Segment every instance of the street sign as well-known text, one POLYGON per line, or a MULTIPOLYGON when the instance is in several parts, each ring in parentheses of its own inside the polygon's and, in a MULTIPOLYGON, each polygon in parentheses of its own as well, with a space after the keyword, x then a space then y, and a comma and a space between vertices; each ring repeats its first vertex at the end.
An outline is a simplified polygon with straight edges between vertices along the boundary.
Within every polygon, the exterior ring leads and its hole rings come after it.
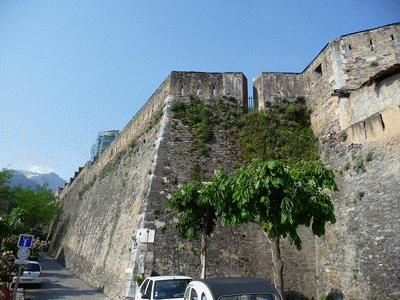
POLYGON ((32 244, 33 238, 33 236, 31 235, 25 235, 21 234, 19 238, 19 240, 17 246, 20 248, 30 248, 32 244))
POLYGON ((25 248, 20 248, 17 253, 17 257, 22 260, 24 260, 28 258, 30 254, 30 253, 29 249, 25 248))
POLYGON ((15 259, 14 263, 17 264, 21 264, 19 265, 24 264, 28 264, 29 262, 29 260, 15 259))

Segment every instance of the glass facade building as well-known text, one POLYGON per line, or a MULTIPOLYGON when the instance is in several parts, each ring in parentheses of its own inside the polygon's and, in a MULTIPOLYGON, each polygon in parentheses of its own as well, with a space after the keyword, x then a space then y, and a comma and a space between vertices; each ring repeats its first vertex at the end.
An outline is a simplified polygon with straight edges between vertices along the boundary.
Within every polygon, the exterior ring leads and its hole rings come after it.
POLYGON ((97 137, 96 140, 91 149, 91 160, 93 161, 96 156, 100 153, 104 152, 104 151, 112 142, 117 136, 119 132, 118 130, 109 130, 111 131, 100 132, 97 137))

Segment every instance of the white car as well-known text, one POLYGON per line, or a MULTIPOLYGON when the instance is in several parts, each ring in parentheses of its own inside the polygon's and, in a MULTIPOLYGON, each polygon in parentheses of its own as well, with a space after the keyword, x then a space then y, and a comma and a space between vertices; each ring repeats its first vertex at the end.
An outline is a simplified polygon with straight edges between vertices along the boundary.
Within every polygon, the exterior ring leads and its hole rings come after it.
POLYGON ((272 284, 265 280, 260 278, 246 277, 228 277, 224 278, 215 278, 196 280, 190 282, 185 290, 184 300, 282 300, 279 294, 272 284))
MULTIPOLYGON (((38 262, 34 261, 30 261, 24 266, 23 267, 23 271, 19 279, 19 285, 31 284, 39 288, 40 288, 43 280, 43 273, 41 267, 41 266, 38 262)), ((18 277, 14 277, 13 280, 13 284, 16 284, 17 278, 18 277)))
POLYGON ((154 300, 161 300, 168 299, 183 300, 184 293, 187 285, 192 279, 191 277, 183 276, 154 276, 146 278, 139 288, 135 296, 135 300, 141 300, 145 299, 154 300))

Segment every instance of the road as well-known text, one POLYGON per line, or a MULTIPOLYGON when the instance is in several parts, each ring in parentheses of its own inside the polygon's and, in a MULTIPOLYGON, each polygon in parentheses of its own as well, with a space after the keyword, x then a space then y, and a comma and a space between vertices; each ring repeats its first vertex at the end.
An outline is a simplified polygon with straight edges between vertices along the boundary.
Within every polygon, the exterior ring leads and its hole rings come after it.
POLYGON ((95 300, 112 300, 102 293, 73 275, 64 267, 46 253, 42 253, 41 257, 39 257, 39 263, 41 264, 44 276, 44 280, 40 289, 28 288, 25 289, 25 300, 51 300, 55 299, 72 300, 82 300, 86 299, 95 300))

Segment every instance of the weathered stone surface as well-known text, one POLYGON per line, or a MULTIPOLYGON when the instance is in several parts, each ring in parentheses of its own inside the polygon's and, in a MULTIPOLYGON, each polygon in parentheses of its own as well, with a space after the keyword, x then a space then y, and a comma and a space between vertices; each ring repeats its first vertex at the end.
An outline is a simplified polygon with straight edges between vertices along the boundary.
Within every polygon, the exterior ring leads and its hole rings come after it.
MULTIPOLYGON (((305 227, 299 230, 303 243, 303 250, 299 252, 286 240, 282 240, 282 254, 285 265, 284 277, 286 290, 319 298, 329 293, 340 299, 396 299, 400 297, 399 275, 400 229, 399 201, 400 135, 399 113, 400 99, 399 74, 393 66, 399 62, 400 23, 389 25, 332 39, 301 74, 277 73, 261 73, 254 81, 259 110, 265 108, 267 102, 279 97, 291 98, 304 95, 308 106, 312 111, 312 127, 321 145, 321 159, 328 165, 338 170, 337 177, 339 192, 333 194, 337 224, 328 227, 326 237, 315 239, 305 227), (340 139, 343 132, 347 134, 346 142, 340 139), (392 35, 397 44, 393 44, 392 35)), ((178 183, 190 180, 193 167, 207 178, 218 165, 232 172, 240 162, 226 132, 218 125, 213 128, 214 137, 208 157, 200 155, 194 150, 192 137, 183 124, 172 118, 171 104, 179 99, 189 103, 194 96, 207 104, 223 101, 240 109, 247 109, 247 80, 242 73, 172 72, 104 153, 93 162, 89 162, 57 194, 62 198, 64 213, 60 221, 54 224, 49 238, 52 242, 49 252, 66 264, 71 271, 116 299, 125 299, 128 280, 141 273, 139 263, 144 262, 144 275, 184 274, 199 278, 198 241, 188 242, 180 239, 175 235, 176 213, 165 210, 167 195, 175 191, 178 183)), ((233 227, 217 227, 209 242, 208 276, 257 276, 272 280, 269 243, 264 234, 254 225, 233 227)))

